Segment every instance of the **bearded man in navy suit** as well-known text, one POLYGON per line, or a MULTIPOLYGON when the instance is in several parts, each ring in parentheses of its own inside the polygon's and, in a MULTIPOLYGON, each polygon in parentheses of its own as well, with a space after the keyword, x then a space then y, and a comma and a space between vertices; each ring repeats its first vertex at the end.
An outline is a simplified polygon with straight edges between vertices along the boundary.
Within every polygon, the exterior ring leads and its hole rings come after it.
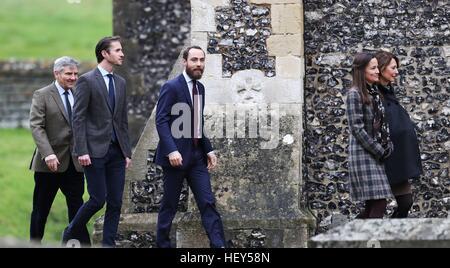
POLYGON ((202 223, 208 236, 211 247, 218 248, 225 247, 225 241, 221 217, 215 206, 215 199, 211 189, 210 176, 208 171, 216 166, 217 159, 210 142, 203 132, 203 112, 205 100, 205 87, 198 81, 202 76, 205 65, 205 54, 201 47, 193 46, 186 49, 183 53, 183 64, 185 68, 182 74, 164 84, 161 89, 156 112, 156 125, 159 138, 159 142, 154 161, 163 168, 164 178, 164 193, 158 216, 157 231, 157 247, 171 247, 169 235, 173 219, 176 213, 183 182, 185 177, 192 191, 201 215, 202 223))

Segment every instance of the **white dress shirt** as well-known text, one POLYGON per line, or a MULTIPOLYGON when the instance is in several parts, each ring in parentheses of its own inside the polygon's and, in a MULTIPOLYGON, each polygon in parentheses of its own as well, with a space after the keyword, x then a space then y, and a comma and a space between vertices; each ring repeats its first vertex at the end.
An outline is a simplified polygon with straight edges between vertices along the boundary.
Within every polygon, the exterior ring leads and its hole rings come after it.
MULTIPOLYGON (((97 67, 101 73, 105 83, 108 93, 109 93, 109 77, 107 76, 108 74, 112 74, 114 73, 110 73, 103 68, 99 65, 97 67)), ((112 79, 113 81, 114 88, 116 88, 115 85, 114 79, 112 79)), ((113 93, 116 94, 116 92, 113 93)))
MULTIPOLYGON (((60 97, 65 108, 67 113, 67 109, 65 97, 64 93, 66 90, 60 86, 60 85, 56 80, 55 82, 55 86, 57 87, 60 97)), ((71 90, 68 90, 68 97, 71 108, 73 108, 74 100, 74 98, 71 90)))

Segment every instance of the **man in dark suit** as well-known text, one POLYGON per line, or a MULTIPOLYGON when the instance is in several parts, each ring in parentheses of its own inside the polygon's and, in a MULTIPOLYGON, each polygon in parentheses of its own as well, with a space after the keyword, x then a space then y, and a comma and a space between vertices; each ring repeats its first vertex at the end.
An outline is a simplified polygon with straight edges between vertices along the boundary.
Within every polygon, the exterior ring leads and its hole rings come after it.
MULTIPOLYGON (((43 237, 45 226, 49 212, 59 188, 65 196, 68 209, 69 222, 73 219, 78 210, 83 205, 84 181, 83 169, 79 164, 77 159, 72 157, 73 141, 71 121, 72 113, 72 107, 74 102, 72 90, 78 78, 78 62, 69 57, 62 57, 55 60, 53 70, 55 82, 34 92, 30 114, 30 126, 33 138, 37 146, 30 164, 30 169, 34 171, 35 187, 33 197, 33 208, 31 216, 30 235, 31 240, 40 243, 43 237)), ((89 235, 85 225, 80 227, 80 232, 73 235, 84 244, 90 244, 89 235)))
POLYGON ((211 188, 210 177, 208 171, 216 166, 217 160, 209 139, 203 135, 203 113, 205 97, 205 87, 198 81, 202 76, 205 64, 205 53, 200 47, 194 46, 186 49, 183 53, 183 64, 185 68, 184 72, 174 79, 169 81, 162 86, 156 112, 156 125, 160 141, 155 156, 155 163, 163 167, 164 179, 164 193, 158 216, 157 231, 157 247, 171 247, 169 235, 173 219, 176 213, 183 181, 185 177, 193 193, 200 212, 203 225, 209 238, 211 247, 226 247, 221 218, 215 206, 215 200, 211 188))
POLYGON ((75 101, 73 115, 73 122, 75 146, 74 153, 78 158, 79 163, 84 166, 90 198, 80 209, 74 219, 65 230, 63 236, 63 242, 68 241, 82 226, 86 225, 92 216, 103 207, 106 201, 106 210, 104 220, 102 245, 106 247, 114 247, 121 209, 125 177, 125 169, 131 165, 131 148, 129 142, 126 95, 126 81, 120 76, 113 73, 114 66, 120 66, 123 62, 124 56, 119 37, 106 37, 100 40, 96 46, 96 54, 98 66, 80 77, 76 85, 75 101))

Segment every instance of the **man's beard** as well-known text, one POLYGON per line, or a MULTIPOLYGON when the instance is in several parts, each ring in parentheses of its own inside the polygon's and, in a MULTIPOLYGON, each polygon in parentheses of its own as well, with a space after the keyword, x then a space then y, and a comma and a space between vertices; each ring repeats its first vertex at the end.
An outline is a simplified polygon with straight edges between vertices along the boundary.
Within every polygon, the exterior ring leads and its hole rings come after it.
POLYGON ((201 79, 203 73, 203 69, 200 68, 196 69, 197 72, 194 72, 194 69, 192 68, 187 67, 186 69, 186 73, 188 74, 190 78, 197 80, 201 79), (199 70, 201 72, 198 72, 199 70))

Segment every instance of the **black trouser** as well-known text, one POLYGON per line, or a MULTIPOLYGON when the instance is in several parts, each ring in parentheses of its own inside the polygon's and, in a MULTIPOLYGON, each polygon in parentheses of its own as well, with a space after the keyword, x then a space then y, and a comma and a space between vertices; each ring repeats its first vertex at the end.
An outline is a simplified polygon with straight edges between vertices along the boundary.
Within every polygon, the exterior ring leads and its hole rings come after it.
MULTIPOLYGON (((40 243, 44 235, 45 224, 55 197, 59 189, 61 190, 65 197, 68 210, 68 216, 69 222, 74 218, 79 208, 83 205, 84 181, 83 173, 77 172, 72 161, 71 160, 68 169, 62 173, 40 172, 35 172, 34 176, 35 186, 33 196, 33 208, 31 216, 30 233, 30 240, 40 243)), ((86 227, 77 235, 81 243, 86 244, 90 244, 89 234, 86 227)))

